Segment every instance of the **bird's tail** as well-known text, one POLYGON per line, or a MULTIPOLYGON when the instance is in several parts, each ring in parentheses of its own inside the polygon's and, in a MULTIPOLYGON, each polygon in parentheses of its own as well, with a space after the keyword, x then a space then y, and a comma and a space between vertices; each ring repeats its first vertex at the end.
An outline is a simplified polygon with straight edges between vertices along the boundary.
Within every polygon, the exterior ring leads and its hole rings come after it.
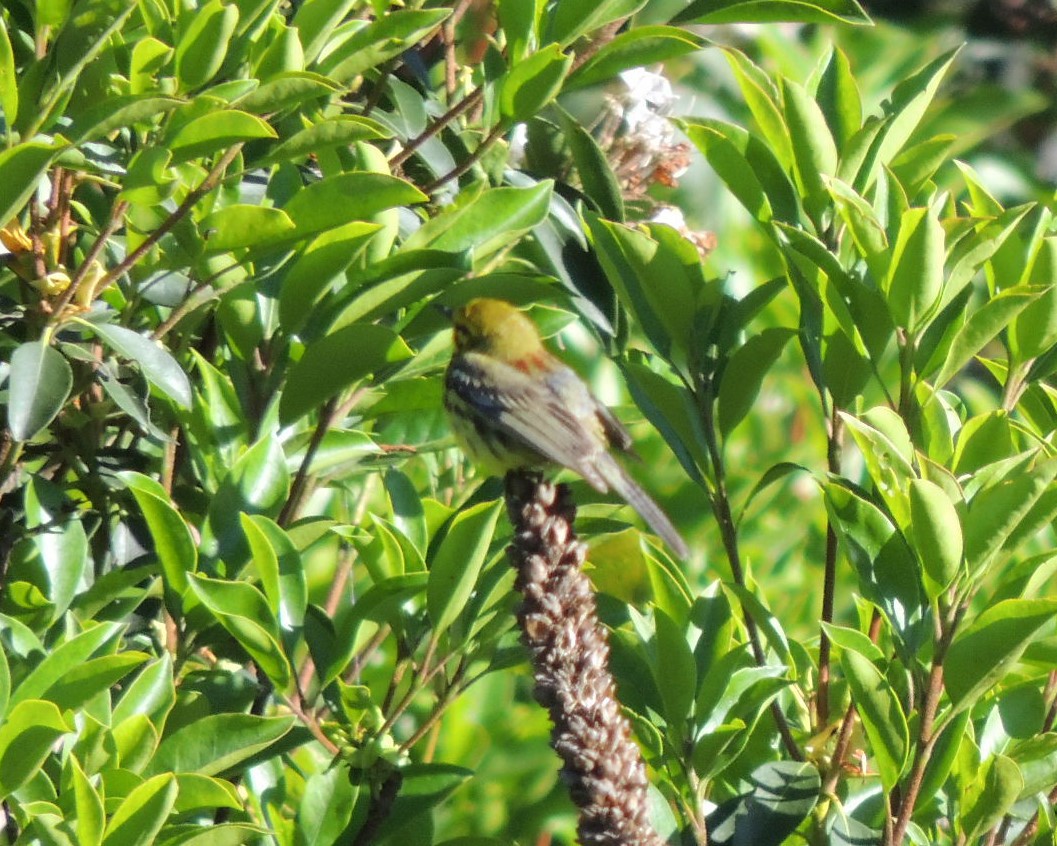
POLYGON ((596 464, 598 471, 613 490, 638 512, 656 534, 660 536, 679 557, 684 558, 688 556, 690 550, 665 513, 627 473, 625 469, 610 455, 602 454, 596 464))

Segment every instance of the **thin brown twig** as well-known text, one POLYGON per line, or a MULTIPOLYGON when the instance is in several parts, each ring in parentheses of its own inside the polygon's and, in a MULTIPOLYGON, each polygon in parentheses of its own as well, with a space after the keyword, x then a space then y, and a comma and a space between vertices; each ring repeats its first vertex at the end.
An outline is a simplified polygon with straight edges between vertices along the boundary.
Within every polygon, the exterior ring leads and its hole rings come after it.
MULTIPOLYGON (((94 262, 96 261, 110 239, 121 226, 125 212, 129 204, 122 200, 117 200, 111 210, 110 218, 89 249, 66 290, 56 304, 55 309, 56 314, 61 316, 63 312, 72 300, 94 262)), ((104 286, 100 281, 99 286, 100 291, 104 286)))
POLYGON ((154 230, 146 237, 142 243, 104 276, 98 283, 100 288, 104 288, 139 262, 181 219, 185 217, 202 198, 216 187, 222 179, 227 168, 240 153, 244 142, 238 142, 223 154, 200 184, 189 192, 177 208, 154 230))
POLYGON ((395 169, 405 162, 423 144, 483 98, 483 87, 478 87, 464 98, 438 117, 417 136, 407 141, 400 150, 389 161, 391 167, 395 169))
POLYGON ((502 122, 495 126, 466 159, 448 172, 431 183, 424 189, 424 193, 432 195, 442 186, 453 179, 458 179, 479 161, 495 141, 507 130, 502 122))

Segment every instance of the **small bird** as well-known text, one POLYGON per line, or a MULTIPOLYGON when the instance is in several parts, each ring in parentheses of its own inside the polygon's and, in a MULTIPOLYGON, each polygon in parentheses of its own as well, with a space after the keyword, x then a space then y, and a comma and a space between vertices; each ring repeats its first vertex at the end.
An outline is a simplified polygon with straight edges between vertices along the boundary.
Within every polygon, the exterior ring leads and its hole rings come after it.
POLYGON ((444 400, 456 438, 469 458, 488 473, 502 475, 508 471, 556 464, 574 470, 599 492, 616 491, 680 557, 688 555, 688 547, 665 514, 631 478, 609 451, 632 452, 631 436, 611 411, 598 401, 576 373, 545 349, 534 322, 508 302, 478 297, 452 312, 454 352, 446 373, 444 400))

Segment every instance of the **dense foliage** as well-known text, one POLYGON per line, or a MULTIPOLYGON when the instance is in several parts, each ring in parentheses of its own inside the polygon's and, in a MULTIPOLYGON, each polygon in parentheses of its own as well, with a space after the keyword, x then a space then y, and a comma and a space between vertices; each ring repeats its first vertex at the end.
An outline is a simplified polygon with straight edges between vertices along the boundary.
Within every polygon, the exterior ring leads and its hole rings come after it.
POLYGON ((621 698, 650 771, 655 827, 670 843, 1048 843, 1057 829, 1057 607, 1053 522, 1057 514, 1057 232, 1051 196, 1006 128, 1043 107, 1038 94, 982 83, 960 34, 873 27, 855 0, 559 0, 391 4, 377 0, 4 0, 0 9, 0 242, 0 403, 0 794, 4 842, 74 844, 572 843, 575 823, 518 637, 500 484, 478 478, 453 446, 440 401, 451 332, 440 309, 486 293, 524 306, 631 428, 644 460, 630 469, 664 504, 695 551, 682 562, 633 527, 633 513, 572 480, 621 698), (686 95, 678 105, 665 77, 638 69, 663 64, 686 95), (683 207, 689 226, 659 208, 683 207))

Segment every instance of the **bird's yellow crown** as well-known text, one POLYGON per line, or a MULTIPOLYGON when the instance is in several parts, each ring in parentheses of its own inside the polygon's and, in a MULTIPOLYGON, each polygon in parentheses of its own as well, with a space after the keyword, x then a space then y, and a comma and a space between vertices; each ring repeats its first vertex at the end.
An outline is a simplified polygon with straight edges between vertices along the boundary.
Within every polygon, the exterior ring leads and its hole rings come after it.
POLYGON ((453 315, 454 346, 457 353, 481 352, 506 362, 517 361, 537 354, 544 349, 535 325, 525 314, 508 302, 489 298, 477 298, 456 309, 453 315))

